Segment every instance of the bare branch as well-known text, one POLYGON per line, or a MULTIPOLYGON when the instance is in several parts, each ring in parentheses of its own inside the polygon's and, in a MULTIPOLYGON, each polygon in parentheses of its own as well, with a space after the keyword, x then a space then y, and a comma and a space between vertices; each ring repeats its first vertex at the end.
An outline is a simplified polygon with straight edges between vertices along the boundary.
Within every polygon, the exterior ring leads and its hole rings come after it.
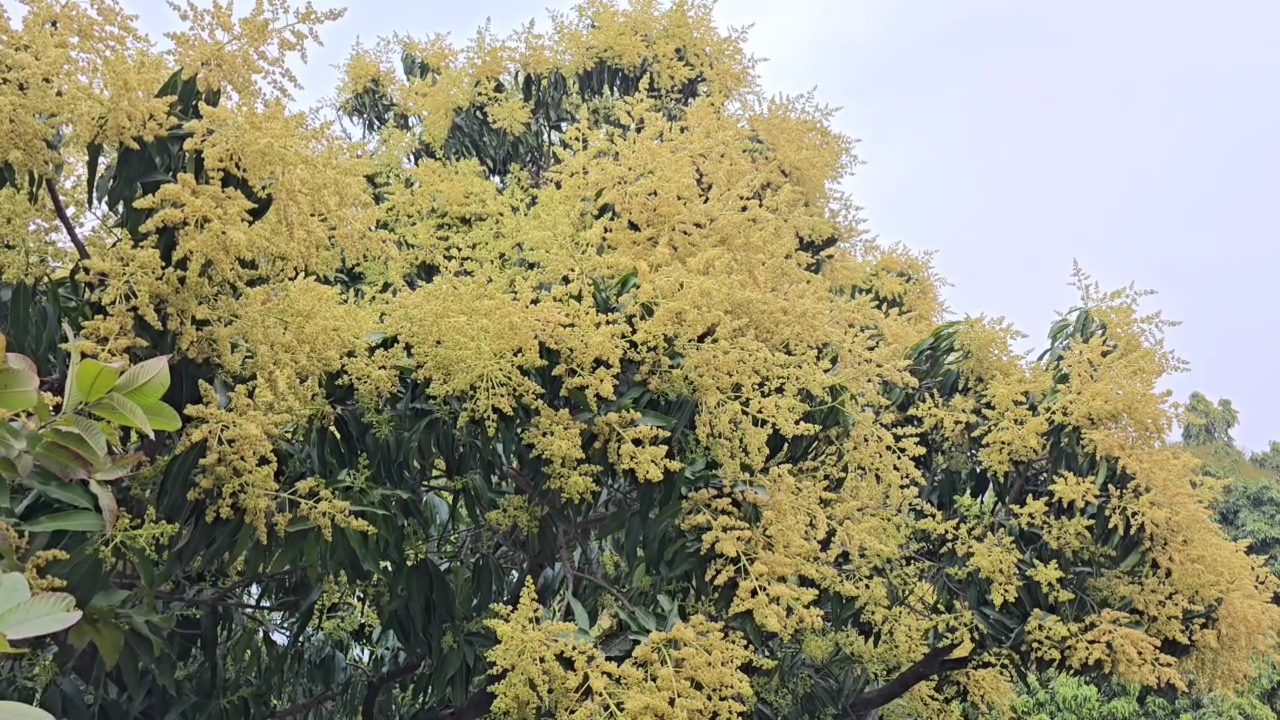
POLYGON ((71 220, 54 182, 52 178, 45 178, 45 187, 49 194, 56 213, 71 242, 75 248, 81 261, 89 260, 90 256, 75 227, 71 220))
POLYGON ((887 683, 871 691, 855 697, 840 716, 840 720, 856 720, 902 696, 917 684, 936 676, 966 667, 972 657, 952 658, 947 657, 959 646, 955 645, 946 645, 934 649, 887 683))

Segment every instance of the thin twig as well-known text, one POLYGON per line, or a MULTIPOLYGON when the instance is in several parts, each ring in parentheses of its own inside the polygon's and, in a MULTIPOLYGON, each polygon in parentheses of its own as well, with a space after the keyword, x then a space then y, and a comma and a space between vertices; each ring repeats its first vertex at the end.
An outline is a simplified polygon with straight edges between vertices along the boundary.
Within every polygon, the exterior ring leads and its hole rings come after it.
POLYGON ((45 178, 45 185, 50 197, 56 213, 76 250, 81 261, 89 260, 90 256, 67 212, 56 186, 52 178, 45 178))

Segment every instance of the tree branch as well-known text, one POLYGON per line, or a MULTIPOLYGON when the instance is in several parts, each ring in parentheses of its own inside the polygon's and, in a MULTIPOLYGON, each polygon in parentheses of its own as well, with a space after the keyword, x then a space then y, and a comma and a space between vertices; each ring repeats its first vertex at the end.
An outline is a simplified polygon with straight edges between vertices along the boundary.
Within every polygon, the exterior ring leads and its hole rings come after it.
POLYGON ((361 710, 361 720, 375 720, 377 703, 382 691, 386 686, 398 682, 411 676, 421 668, 424 661, 420 658, 404 666, 388 672, 372 680, 367 686, 361 710))
POLYGON ((54 208, 58 218, 75 248, 81 261, 89 260, 90 256, 71 220, 54 182, 52 178, 45 178, 45 187, 50 196, 54 208))
MULTIPOLYGON (((286 718, 307 713, 343 696, 358 680, 353 676, 338 687, 271 713, 269 717, 273 719, 286 718)), ((373 693, 372 701, 376 706, 377 694, 387 685, 410 676, 422 666, 423 661, 420 657, 412 660, 406 665, 386 672, 371 679, 362 710, 362 718, 369 718, 370 693, 373 693)))
POLYGON ((840 716, 838 720, 855 720, 899 698, 916 685, 935 676, 966 667, 971 660, 969 656, 958 658, 947 658, 959 645, 946 645, 934 649, 887 683, 871 691, 855 697, 840 716))

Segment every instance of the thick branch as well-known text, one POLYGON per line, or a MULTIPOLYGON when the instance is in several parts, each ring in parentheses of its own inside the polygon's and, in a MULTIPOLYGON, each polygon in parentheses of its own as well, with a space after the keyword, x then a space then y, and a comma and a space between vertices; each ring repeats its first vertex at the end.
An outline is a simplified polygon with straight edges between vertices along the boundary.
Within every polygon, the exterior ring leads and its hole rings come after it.
POLYGON ((375 720, 377 702, 384 688, 411 676, 419 670, 423 663, 422 659, 418 659, 404 666, 384 674, 370 682, 367 687, 364 700, 362 704, 361 715, 362 720, 375 720))
POLYGON ((89 260, 90 256, 67 212, 56 186, 52 178, 46 178, 45 185, 58 218, 75 248, 81 261, 89 260))
MULTIPOLYGON (((271 713, 269 717, 273 719, 286 718, 300 715, 321 707, 343 696, 357 680, 353 677, 336 688, 271 713)), ((373 701, 376 705, 377 694, 384 686, 408 677, 418 670, 423 663, 422 658, 412 660, 409 664, 389 671, 371 679, 369 683, 370 692, 374 692, 373 701)), ((370 702, 368 692, 365 699, 365 708, 370 702)))
POLYGON ((936 648, 887 683, 876 689, 855 697, 840 716, 840 720, 856 720, 866 713, 884 706, 902 696, 919 683, 941 674, 964 668, 970 661, 971 657, 947 658, 959 646, 947 645, 936 648))

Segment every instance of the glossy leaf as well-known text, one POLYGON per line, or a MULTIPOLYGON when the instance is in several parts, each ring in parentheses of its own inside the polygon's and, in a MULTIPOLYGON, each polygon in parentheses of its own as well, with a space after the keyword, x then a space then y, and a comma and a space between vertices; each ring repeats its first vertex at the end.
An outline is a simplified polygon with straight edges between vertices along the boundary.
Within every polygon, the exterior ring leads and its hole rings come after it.
POLYGON ((146 413, 137 403, 118 393, 113 391, 97 402, 87 406, 87 410, 98 417, 125 427, 138 429, 149 437, 153 435, 146 413))
POLYGON ((143 407, 160 401, 170 386, 169 355, 152 358, 132 366, 121 375, 113 390, 143 407))
POLYGON ((92 358, 86 358, 80 361, 75 371, 66 402, 67 409, 74 409, 86 403, 94 402, 106 396, 116 384, 121 374, 120 366, 113 364, 107 364, 92 358))

